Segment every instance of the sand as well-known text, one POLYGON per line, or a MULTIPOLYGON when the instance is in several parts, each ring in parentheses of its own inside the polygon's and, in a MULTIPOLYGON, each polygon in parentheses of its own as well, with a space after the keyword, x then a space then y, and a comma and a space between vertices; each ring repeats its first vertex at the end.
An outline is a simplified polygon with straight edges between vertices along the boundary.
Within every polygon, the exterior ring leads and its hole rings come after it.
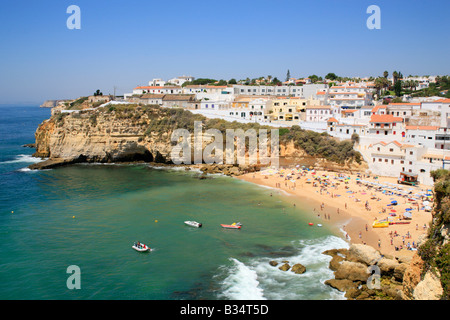
MULTIPOLYGON (((384 184, 391 183, 407 192, 418 194, 432 188, 428 186, 410 186, 397 184, 397 179, 389 177, 368 177, 363 175, 349 174, 341 174, 349 179, 337 179, 337 173, 320 171, 308 171, 294 168, 290 169, 271 170, 269 175, 267 170, 255 173, 249 173, 236 177, 242 180, 274 188, 274 193, 283 191, 290 195, 288 199, 294 206, 310 213, 310 223, 326 225, 337 230, 351 243, 363 243, 378 249, 383 254, 397 256, 413 255, 416 251, 407 249, 408 243, 416 245, 420 236, 427 233, 432 216, 431 212, 423 210, 423 200, 428 200, 423 197, 416 201, 409 201, 408 197, 376 191, 375 187, 367 188, 368 182, 384 184), (394 221, 411 222, 407 224, 395 224, 385 228, 374 228, 372 225, 375 220, 381 220, 386 218, 394 221), (411 208, 412 216, 411 220, 399 219, 407 208, 411 208), (333 182, 332 188, 328 182, 326 186, 319 182, 317 176, 325 180, 325 176, 329 176, 329 181, 333 182), (398 201, 396 206, 387 206, 393 201, 398 201), (287 180, 285 175, 294 172, 287 180), (357 178, 365 183, 357 183, 357 178), (389 216, 390 213, 397 216, 389 216), (395 213, 390 211, 395 209, 395 213)), ((392 189, 384 188, 380 190, 392 191, 392 189)))

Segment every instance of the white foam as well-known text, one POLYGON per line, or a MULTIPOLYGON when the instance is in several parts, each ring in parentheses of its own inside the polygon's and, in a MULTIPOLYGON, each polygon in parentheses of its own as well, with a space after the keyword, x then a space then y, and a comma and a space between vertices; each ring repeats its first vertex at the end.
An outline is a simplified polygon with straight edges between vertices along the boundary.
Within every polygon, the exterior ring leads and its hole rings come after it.
POLYGON ((223 287, 223 291, 222 293, 225 298, 233 300, 264 300, 263 291, 259 286, 258 274, 248 266, 236 259, 230 258, 233 263, 229 270, 229 275, 222 283, 223 287))
POLYGON ((326 280, 334 278, 333 271, 329 269, 330 256, 321 253, 326 250, 340 248, 348 248, 349 246, 345 240, 335 236, 329 236, 319 239, 294 241, 292 245, 298 248, 298 252, 292 256, 274 258, 270 257, 263 257, 250 259, 244 263, 232 258, 233 265, 225 271, 229 273, 221 284, 223 298, 236 300, 255 299, 286 300, 315 299, 321 300, 324 299, 344 299, 344 294, 324 284, 326 280), (278 268, 281 264, 275 267, 268 264, 272 259, 280 263, 285 260, 289 261, 290 266, 299 263, 306 267, 306 272, 302 274, 296 274, 291 271, 283 271, 278 268))
POLYGON ((21 154, 17 156, 16 159, 2 162, 0 162, 0 164, 4 164, 21 163, 37 163, 47 160, 45 159, 37 158, 30 155, 21 154))

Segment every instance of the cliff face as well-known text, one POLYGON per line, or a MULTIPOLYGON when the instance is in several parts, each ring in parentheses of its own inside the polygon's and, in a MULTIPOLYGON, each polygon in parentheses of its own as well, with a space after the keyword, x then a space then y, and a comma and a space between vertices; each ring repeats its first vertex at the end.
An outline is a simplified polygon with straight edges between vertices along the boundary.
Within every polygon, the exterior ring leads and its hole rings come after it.
MULTIPOLYGON (((35 156, 53 159, 61 159, 88 162, 111 162, 144 160, 153 162, 159 153, 166 157, 169 153, 171 146, 167 139, 163 139, 152 134, 146 135, 146 131, 151 120, 159 116, 156 108, 152 114, 138 108, 125 111, 111 111, 102 109, 69 113, 58 113, 42 123, 36 131, 36 151, 35 156)), ((164 133, 163 138, 168 135, 164 133)))
MULTIPOLYGON (((49 158, 49 161, 33 165, 33 170, 56 164, 76 162, 106 162, 139 161, 166 163, 170 161, 170 154, 174 143, 170 141, 173 131, 180 128, 188 130, 192 134, 194 130, 194 121, 202 121, 204 132, 211 127, 225 133, 225 129, 270 129, 254 124, 240 124, 235 122, 231 123, 220 120, 205 118, 180 109, 167 109, 156 106, 121 105, 111 105, 91 110, 79 110, 71 112, 62 113, 58 110, 54 112, 51 118, 43 122, 36 131, 36 152, 33 156, 49 158)), ((358 164, 351 160, 338 164, 320 157, 308 155, 302 148, 297 146, 291 141, 280 141, 280 164, 299 164, 321 168, 341 170, 362 170, 366 167, 365 163, 358 164)), ((202 148, 211 142, 206 137, 202 148)))

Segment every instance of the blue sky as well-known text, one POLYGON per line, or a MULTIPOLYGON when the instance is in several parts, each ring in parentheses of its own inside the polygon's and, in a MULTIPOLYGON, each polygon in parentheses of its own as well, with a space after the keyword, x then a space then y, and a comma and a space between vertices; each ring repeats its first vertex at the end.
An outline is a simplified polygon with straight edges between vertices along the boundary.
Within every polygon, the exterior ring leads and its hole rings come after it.
POLYGON ((150 79, 159 77, 166 79, 182 75, 223 79, 240 79, 271 75, 284 79, 289 68, 292 77, 302 77, 314 74, 324 76, 330 71, 342 76, 381 76, 384 70, 401 72, 405 75, 450 74, 450 49, 448 16, 450 0, 421 1, 413 0, 382 1, 378 0, 280 0, 272 1, 234 0, 224 1, 198 0, 186 1, 65 0, 21 1, 3 0, 0 5, 0 104, 25 103, 39 104, 46 99, 74 98, 91 94, 97 89, 106 93, 113 93, 113 87, 117 86, 117 93, 131 92, 136 85, 146 85, 150 79), (366 27, 367 7, 374 4, 381 8, 381 30, 370 30, 366 27), (69 30, 65 24, 70 15, 65 10, 73 4, 81 8, 81 30, 69 30))

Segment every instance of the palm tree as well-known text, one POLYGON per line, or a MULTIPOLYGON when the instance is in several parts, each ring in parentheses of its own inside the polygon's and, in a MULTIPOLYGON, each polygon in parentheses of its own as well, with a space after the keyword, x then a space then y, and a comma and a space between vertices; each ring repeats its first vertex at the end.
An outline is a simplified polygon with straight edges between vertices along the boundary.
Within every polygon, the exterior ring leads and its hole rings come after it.
POLYGON ((394 86, 397 81, 399 77, 399 73, 396 71, 394 71, 392 75, 393 77, 393 84, 394 86))
POLYGON ((386 78, 387 78, 389 74, 389 72, 388 71, 384 71, 383 75, 385 79, 386 78))
POLYGON ((375 87, 377 91, 377 96, 380 97, 381 91, 384 85, 383 84, 382 78, 377 78, 374 83, 375 85, 375 87))

